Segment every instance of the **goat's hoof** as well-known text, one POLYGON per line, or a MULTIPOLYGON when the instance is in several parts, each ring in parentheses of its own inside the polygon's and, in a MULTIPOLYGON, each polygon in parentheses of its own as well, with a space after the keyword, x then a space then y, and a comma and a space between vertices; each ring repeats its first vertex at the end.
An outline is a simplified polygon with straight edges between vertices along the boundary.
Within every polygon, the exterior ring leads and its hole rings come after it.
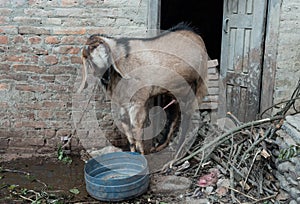
POLYGON ((150 153, 154 153, 157 152, 155 147, 153 147, 150 149, 150 153))

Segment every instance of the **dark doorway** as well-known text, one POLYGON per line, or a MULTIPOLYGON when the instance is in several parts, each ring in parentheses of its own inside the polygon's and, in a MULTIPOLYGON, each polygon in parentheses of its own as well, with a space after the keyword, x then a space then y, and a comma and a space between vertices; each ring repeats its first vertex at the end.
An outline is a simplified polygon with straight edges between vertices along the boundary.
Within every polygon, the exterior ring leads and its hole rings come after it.
POLYGON ((206 45, 209 56, 212 59, 218 59, 220 63, 221 46, 222 30, 223 6, 223 1, 217 0, 204 1, 202 0, 191 0, 187 1, 177 0, 161 0, 161 29, 166 30, 176 25, 181 22, 191 23, 189 24, 195 28, 196 32, 201 35, 206 45))

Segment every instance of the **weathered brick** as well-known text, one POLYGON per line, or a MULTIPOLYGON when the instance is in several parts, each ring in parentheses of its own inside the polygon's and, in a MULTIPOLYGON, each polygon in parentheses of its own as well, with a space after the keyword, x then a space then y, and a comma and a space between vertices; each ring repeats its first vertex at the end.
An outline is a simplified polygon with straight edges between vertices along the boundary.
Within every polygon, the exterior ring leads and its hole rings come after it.
MULTIPOLYGON (((0 16, 0 24, 5 25, 9 24, 10 20, 9 17, 5 16, 0 16)), ((1 14, 3 15, 2 12, 1 14)))
MULTIPOLYGON (((13 10, 9 8, 0 8, 0 13, 4 16, 9 16, 12 12, 13 10)), ((1 6, 1 2, 0 4, 1 6)))
POLYGON ((74 45, 78 44, 81 45, 85 43, 86 42, 86 38, 84 37, 68 36, 64 36, 63 38, 62 36, 61 44, 65 44, 74 45))
POLYGON ((11 0, 11 5, 14 7, 18 7, 26 4, 27 2, 27 0, 11 0))
POLYGON ((0 150, 6 149, 5 150, 8 148, 9 143, 9 139, 5 137, 0 137, 0 150))
POLYGON ((48 73, 51 74, 76 74, 77 72, 75 67, 71 66, 52 66, 48 68, 48 73))
POLYGON ((0 6, 3 7, 8 7, 10 5, 10 1, 6 0, 1 0, 0 2, 0 6))
POLYGON ((58 46, 60 47, 53 48, 53 52, 55 53, 64 54, 78 54, 80 50, 80 48, 79 47, 69 46, 58 46))
POLYGON ((82 64, 83 62, 82 63, 82 58, 80 57, 75 56, 71 56, 71 63, 74 64, 82 64))
POLYGON ((1 106, 4 110, 5 109, 9 108, 9 106, 7 102, 0 102, 0 108, 1 106))
POLYGON ((57 111, 53 114, 55 114, 55 118, 58 120, 66 120, 70 119, 70 115, 72 115, 68 112, 64 111, 57 111))
POLYGON ((24 37, 22 35, 18 35, 14 37, 13 42, 16 43, 23 43, 24 41, 24 37))
POLYGON ((54 82, 55 80, 55 76, 51 75, 43 75, 42 77, 41 75, 41 80, 43 80, 47 82, 54 82))
POLYGON ((28 121, 19 121, 15 122, 14 126, 16 127, 14 128, 27 128, 25 127, 34 128, 43 128, 47 127, 46 123, 43 121, 30 121, 26 120, 28 121))
POLYGON ((45 42, 48 44, 56 44, 60 43, 60 41, 57 36, 49 36, 45 38, 45 42))
POLYGON ((86 34, 86 28, 79 27, 77 28, 70 28, 54 27, 53 29, 53 33, 59 35, 82 35, 86 34))
POLYGON ((15 26, 0 26, 0 33, 11 34, 18 34, 18 28, 15 26))
POLYGON ((27 81, 28 79, 28 75, 21 74, 17 73, 18 74, 14 73, 8 73, 10 74, 0 75, 0 80, 3 79, 9 80, 22 81, 27 81))
POLYGON ((24 25, 28 24, 29 25, 37 24, 41 24, 42 20, 41 22, 41 18, 32 17, 28 17, 18 16, 16 17, 14 17, 13 20, 14 21, 20 24, 24 25))
POLYGON ((60 18, 45 18, 47 19, 43 19, 43 24, 48 25, 61 25, 62 23, 62 19, 60 18))
POLYGON ((45 34, 43 35, 47 34, 50 34, 50 30, 47 28, 38 27, 28 26, 20 26, 19 29, 19 34, 45 34))
POLYGON ((25 137, 21 138, 14 138, 11 140, 9 145, 12 146, 17 147, 21 147, 38 146, 43 146, 44 144, 44 138, 42 137, 25 137))
POLYGON ((50 65, 54 65, 58 63, 58 58, 57 57, 53 55, 48 55, 50 56, 46 56, 44 59, 45 64, 50 65))
POLYGON ((79 5, 79 1, 77 0, 62 0, 61 3, 62 6, 65 7, 74 7, 79 5))
POLYGON ((56 109, 61 109, 66 107, 66 103, 62 101, 44 101, 43 103, 43 107, 46 108, 52 108, 53 110, 56 109))
POLYGON ((6 61, 13 62, 24 62, 25 61, 25 57, 23 56, 18 56, 14 55, 12 56, 6 56, 6 61))
POLYGON ((4 72, 4 73, 9 71, 10 69, 10 65, 8 64, 0 64, 0 73, 3 72, 4 72))
POLYGON ((42 67, 34 65, 24 65, 20 64, 18 65, 13 65, 13 70, 16 72, 26 72, 39 73, 43 73, 47 70, 46 69, 45 67, 42 67))
POLYGON ((15 87, 16 90, 23 91, 38 92, 46 91, 45 90, 45 86, 43 85, 36 85, 20 84, 16 84, 15 87))
POLYGON ((66 136, 72 134, 72 130, 68 129, 59 129, 56 134, 57 137, 61 137, 66 136))
POLYGON ((38 117, 43 120, 44 119, 48 119, 52 118, 52 113, 54 112, 50 111, 39 111, 38 113, 38 117))
POLYGON ((64 83, 70 80, 71 76, 62 75, 58 75, 57 77, 56 75, 56 81, 61 82, 59 83, 63 82, 64 83))
POLYGON ((29 16, 47 17, 51 17, 55 15, 56 13, 56 11, 51 9, 52 10, 46 10, 42 7, 43 8, 25 8, 24 10, 24 14, 28 15, 29 16))
POLYGON ((9 39, 8 38, 7 36, 0 36, 0 44, 8 44, 9 39))

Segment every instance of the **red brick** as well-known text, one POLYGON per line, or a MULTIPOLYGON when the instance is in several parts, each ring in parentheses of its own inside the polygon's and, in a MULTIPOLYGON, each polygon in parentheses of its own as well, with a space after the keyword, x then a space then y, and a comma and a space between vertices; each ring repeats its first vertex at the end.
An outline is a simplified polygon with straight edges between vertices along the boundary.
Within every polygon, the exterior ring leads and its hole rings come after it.
POLYGON ((71 63, 74 64, 82 64, 82 58, 81 57, 73 56, 71 58, 71 63))
POLYGON ((27 40, 29 40, 30 44, 36 44, 40 43, 42 39, 39 37, 31 37, 27 40))
POLYGON ((8 37, 6 36, 0 36, 0 44, 8 44, 8 37))
POLYGON ((0 91, 7 90, 11 89, 10 88, 10 85, 6 83, 0 83, 0 91))
POLYGON ((34 65, 13 65, 13 70, 16 72, 26 72, 39 73, 43 73, 47 70, 46 69, 45 67, 42 67, 34 65))
POLYGON ((41 76, 41 80, 48 82, 54 82, 55 80, 55 76, 51 75, 43 75, 45 76, 41 76))
POLYGON ((37 81, 41 78, 38 76, 32 76, 31 74, 30 79, 30 80, 37 81))
POLYGON ((6 56, 6 61, 15 62, 24 62, 25 61, 25 57, 23 56, 18 56, 14 55, 12 56, 6 56))
POLYGON ((75 44, 76 42, 76 37, 74 36, 64 36, 63 38, 62 36, 61 43, 64 44, 75 44))
POLYGON ((58 60, 56 56, 50 55, 51 56, 46 56, 44 60, 45 64, 50 65, 54 65, 58 63, 58 60))
POLYGON ((60 43, 60 39, 59 41, 58 37, 54 36, 49 36, 45 38, 45 43, 50 44, 56 44, 60 43))
POLYGON ((62 56, 61 57, 61 63, 64 64, 69 64, 70 63, 69 59, 70 59, 68 56, 64 55, 62 56))
POLYGON ((43 85, 36 85, 20 84, 16 84, 15 87, 16 90, 23 91, 38 92, 46 91, 45 90, 45 86, 43 85))

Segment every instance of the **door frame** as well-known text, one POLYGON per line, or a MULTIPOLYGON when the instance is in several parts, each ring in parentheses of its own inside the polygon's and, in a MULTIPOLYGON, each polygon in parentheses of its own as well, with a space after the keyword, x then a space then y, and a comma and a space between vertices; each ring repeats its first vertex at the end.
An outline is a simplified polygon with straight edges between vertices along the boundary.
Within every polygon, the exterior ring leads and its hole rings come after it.
MULTIPOLYGON (((273 105, 273 99, 275 84, 275 78, 277 63, 277 52, 279 33, 280 16, 282 1, 284 0, 267 0, 267 6, 266 25, 264 43, 263 57, 262 66, 262 78, 260 98, 260 113, 273 105)), ((152 35, 154 30, 160 29, 161 13, 161 0, 152 0, 148 2, 147 27, 148 30, 152 35)), ((271 110, 266 113, 271 114, 271 110)), ((224 117, 223 115, 218 117, 224 117)))
MULTIPOLYGON (((262 77, 260 103, 260 114, 265 110, 273 105, 274 100, 275 78, 277 63, 277 52, 278 48, 279 30, 280 19, 281 7, 283 0, 268 0, 267 7, 266 25, 264 45, 264 52, 262 68, 262 77)), ((271 110, 268 110, 264 116, 268 116, 271 114, 271 110)))

